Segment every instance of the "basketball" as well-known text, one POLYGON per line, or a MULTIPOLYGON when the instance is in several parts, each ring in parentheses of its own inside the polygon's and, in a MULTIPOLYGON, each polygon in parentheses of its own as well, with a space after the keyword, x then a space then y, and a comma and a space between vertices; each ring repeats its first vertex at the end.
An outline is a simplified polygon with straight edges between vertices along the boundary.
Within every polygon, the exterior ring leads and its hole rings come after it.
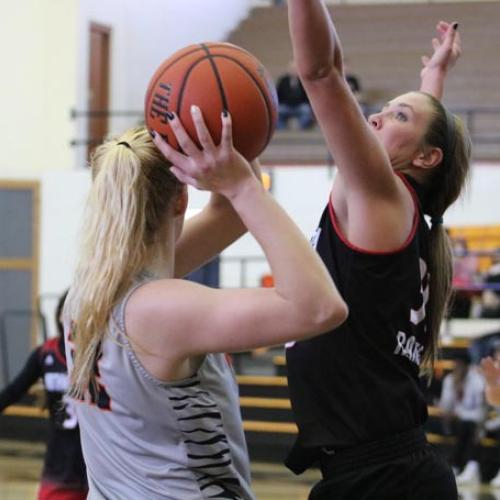
POLYGON ((179 50, 161 64, 150 81, 145 99, 145 120, 147 128, 158 132, 174 147, 179 148, 176 139, 168 123, 167 112, 175 112, 194 141, 198 138, 191 116, 190 108, 194 104, 201 109, 206 124, 215 142, 220 143, 222 126, 221 121, 221 113, 226 109, 231 115, 234 147, 250 161, 260 155, 271 139, 277 120, 277 97, 274 83, 267 71, 260 61, 247 51, 233 44, 218 42, 191 45, 179 50))

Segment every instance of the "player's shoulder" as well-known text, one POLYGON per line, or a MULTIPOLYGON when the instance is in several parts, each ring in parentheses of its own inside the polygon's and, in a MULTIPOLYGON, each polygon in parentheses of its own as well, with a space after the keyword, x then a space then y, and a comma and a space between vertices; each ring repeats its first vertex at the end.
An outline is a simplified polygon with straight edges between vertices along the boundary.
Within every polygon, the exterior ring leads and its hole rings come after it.
POLYGON ((140 317, 145 319, 154 317, 158 315, 162 316, 166 314, 175 316, 184 310, 183 305, 188 304, 192 311, 195 309, 197 304, 196 300, 200 297, 200 289, 205 287, 196 283, 181 279, 160 279, 147 282, 135 290, 129 297, 126 304, 126 313, 127 317, 133 316, 140 317))

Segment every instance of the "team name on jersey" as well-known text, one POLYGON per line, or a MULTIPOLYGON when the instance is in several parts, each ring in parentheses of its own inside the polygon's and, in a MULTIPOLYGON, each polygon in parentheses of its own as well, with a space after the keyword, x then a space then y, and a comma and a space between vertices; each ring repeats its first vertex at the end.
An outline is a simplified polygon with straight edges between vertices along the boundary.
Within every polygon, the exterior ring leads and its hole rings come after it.
POLYGON ((420 365, 421 361, 421 356, 424 350, 424 346, 416 340, 415 336, 411 336, 407 338, 407 336, 403 331, 399 331, 397 335, 397 345, 394 354, 398 354, 403 356, 407 358, 415 364, 420 365))
MULTIPOLYGON (((426 329, 426 325, 424 321, 426 317, 426 306, 429 299, 429 277, 427 271, 427 266, 424 260, 420 258, 420 275, 421 279, 419 295, 419 301, 421 301, 421 306, 417 309, 410 309, 410 321, 412 330, 420 329, 425 333, 426 329)), ((396 338, 396 346, 394 352, 395 355, 401 355, 405 357, 415 364, 420 365, 424 347, 416 338, 414 335, 410 335, 402 331, 398 331, 396 338)))

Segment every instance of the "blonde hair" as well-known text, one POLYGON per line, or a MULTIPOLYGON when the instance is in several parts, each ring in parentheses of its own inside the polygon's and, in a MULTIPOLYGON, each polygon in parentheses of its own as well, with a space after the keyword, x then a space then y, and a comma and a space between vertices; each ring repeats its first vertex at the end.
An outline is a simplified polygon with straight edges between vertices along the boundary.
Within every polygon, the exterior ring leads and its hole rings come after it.
POLYGON ((164 227, 170 203, 179 190, 179 183, 169 170, 170 164, 156 148, 146 128, 136 128, 128 131, 118 138, 107 142, 97 148, 91 159, 92 185, 87 202, 82 233, 80 254, 74 279, 68 299, 67 313, 73 322, 72 337, 75 348, 74 366, 71 375, 70 395, 81 400, 88 390, 96 387, 94 368, 112 309, 131 285, 135 276, 142 270, 157 241, 158 232, 164 227))
MULTIPOLYGON (((429 180, 423 205, 424 213, 431 216, 431 221, 441 220, 447 208, 456 201, 468 183, 470 172, 471 140, 468 131, 460 118, 448 112, 441 102, 429 94, 423 94, 428 98, 432 108, 432 115, 430 124, 424 138, 425 145, 439 147, 443 152, 443 159, 440 165, 433 169, 433 173, 429 180)), ((435 222, 431 224, 429 243, 429 260, 430 290, 427 316, 429 332, 431 339, 424 352, 423 361, 424 369, 429 373, 437 356, 439 335, 442 320, 449 302, 452 290, 451 284, 452 278, 452 254, 450 241, 443 224, 435 222)))

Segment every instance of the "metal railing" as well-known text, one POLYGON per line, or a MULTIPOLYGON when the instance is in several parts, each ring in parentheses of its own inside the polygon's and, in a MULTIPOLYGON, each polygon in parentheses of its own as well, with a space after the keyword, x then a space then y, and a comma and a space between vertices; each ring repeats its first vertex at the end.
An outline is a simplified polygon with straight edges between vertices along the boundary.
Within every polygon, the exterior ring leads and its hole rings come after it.
MULTIPOLYGON (((500 107, 463 107, 450 107, 450 111, 462 117, 468 129, 474 144, 500 144, 500 107), (477 130, 478 120, 482 117, 490 117, 492 116, 497 117, 495 121, 498 125, 492 134, 477 130)), ((136 118, 138 122, 143 122, 144 112, 136 110, 95 110, 89 111, 72 109, 70 112, 70 119, 74 120, 81 119, 98 119, 115 117, 124 118, 136 118)), ((304 145, 325 145, 322 135, 300 134, 294 134, 292 139, 285 133, 275 135, 271 142, 270 147, 274 145, 284 145, 289 144, 291 140, 295 144, 304 145)), ((86 146, 99 144, 100 140, 89 138, 75 138, 69 143, 73 147, 86 146)), ((381 108, 377 105, 368 105, 364 107, 366 115, 376 112, 381 108)))
POLYGON ((222 256, 220 262, 221 283, 225 288, 224 281, 229 281, 224 279, 224 275, 229 273, 226 265, 239 265, 239 269, 234 274, 239 276, 239 281, 237 285, 230 288, 244 288, 248 287, 250 282, 249 269, 251 264, 262 264, 269 268, 265 256, 222 256))

